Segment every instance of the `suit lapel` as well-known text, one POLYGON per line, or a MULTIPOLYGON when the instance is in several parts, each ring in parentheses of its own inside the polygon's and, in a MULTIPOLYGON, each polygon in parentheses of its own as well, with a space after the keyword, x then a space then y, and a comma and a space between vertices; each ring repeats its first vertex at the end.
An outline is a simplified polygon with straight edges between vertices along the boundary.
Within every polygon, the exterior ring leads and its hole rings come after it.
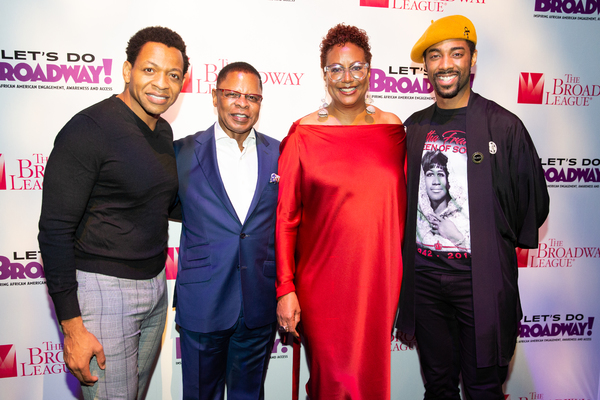
POLYGON ((274 151, 265 137, 255 130, 256 140, 256 147, 258 163, 258 178, 255 192, 247 214, 246 221, 250 219, 258 203, 262 193, 270 181, 270 175, 274 172, 270 166, 271 162, 272 152, 274 151))
POLYGON ((200 134, 196 139, 195 153, 199 164, 208 182, 216 195, 221 201, 230 215, 241 224, 233 206, 226 192, 219 172, 216 151, 216 143, 214 133, 214 126, 211 127, 200 134))

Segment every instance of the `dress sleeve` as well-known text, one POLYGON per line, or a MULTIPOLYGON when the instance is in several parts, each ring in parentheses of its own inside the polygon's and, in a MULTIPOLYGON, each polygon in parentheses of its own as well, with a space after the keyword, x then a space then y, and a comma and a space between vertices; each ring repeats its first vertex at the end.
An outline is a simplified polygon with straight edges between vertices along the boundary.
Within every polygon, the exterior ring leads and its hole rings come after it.
POLYGON ((295 131, 298 126, 296 122, 291 128, 286 138, 281 142, 280 149, 281 153, 278 164, 278 170, 280 175, 276 227, 276 260, 277 270, 276 289, 278 298, 288 293, 295 291, 294 278, 296 268, 295 255, 297 235, 302 215, 301 186, 302 171, 299 150, 298 135, 295 131))
POLYGON ((100 165, 98 135, 99 131, 98 126, 88 117, 77 115, 59 132, 48 160, 44 175, 42 206, 38 239, 43 262, 48 291, 54 303, 58 320, 61 321, 79 316, 80 312, 78 300, 74 248, 76 240, 76 233, 84 214, 98 175, 100 165))

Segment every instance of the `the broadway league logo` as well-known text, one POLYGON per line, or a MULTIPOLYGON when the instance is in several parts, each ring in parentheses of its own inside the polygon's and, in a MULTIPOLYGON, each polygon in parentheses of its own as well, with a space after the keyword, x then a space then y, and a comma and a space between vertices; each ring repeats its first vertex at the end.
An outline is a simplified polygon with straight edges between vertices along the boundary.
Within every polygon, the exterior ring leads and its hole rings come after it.
POLYGON ((360 6, 373 7, 388 8, 389 6, 389 0, 360 0, 360 6))
POLYGON ((0 190, 5 190, 7 189, 6 182, 5 161, 4 154, 0 154, 0 190))
MULTIPOLYGON (((444 8, 450 3, 455 1, 458 2, 459 0, 429 0, 425 1, 407 0, 360 0, 360 7, 371 7, 386 8, 409 11, 434 12, 444 12, 444 8)), ((460 0, 460 3, 479 4, 485 5, 485 0, 460 0)), ((589 0, 593 2, 597 0, 589 0)))
POLYGON ((13 345, 0 345, 0 378, 18 377, 17 371, 16 351, 13 345))
POLYGON ((543 104, 544 75, 541 73, 529 73, 521 72, 519 80, 518 103, 533 104, 543 104))
MULTIPOLYGON (((218 74, 222 68, 229 64, 228 59, 219 59, 214 63, 202 63, 190 64, 184 84, 181 91, 183 93, 188 93, 211 94, 212 90, 216 88, 216 83, 218 74)), ((300 81, 303 77, 305 73, 297 72, 275 71, 259 71, 263 85, 290 86, 297 86, 301 85, 300 81)))
POLYGON ((45 165, 47 161, 48 157, 40 153, 33 153, 30 157, 14 159, 10 159, 4 154, 0 154, 0 190, 42 190, 45 165), (16 167, 18 173, 14 173, 16 167), (6 170, 8 167, 8 175, 6 170))
POLYGON ((572 247, 565 243, 565 241, 554 238, 550 238, 544 242, 540 242, 538 248, 529 250, 517 248, 518 268, 572 268, 577 260, 588 259, 592 258, 596 259, 600 258, 600 247, 596 246, 582 246, 572 247))

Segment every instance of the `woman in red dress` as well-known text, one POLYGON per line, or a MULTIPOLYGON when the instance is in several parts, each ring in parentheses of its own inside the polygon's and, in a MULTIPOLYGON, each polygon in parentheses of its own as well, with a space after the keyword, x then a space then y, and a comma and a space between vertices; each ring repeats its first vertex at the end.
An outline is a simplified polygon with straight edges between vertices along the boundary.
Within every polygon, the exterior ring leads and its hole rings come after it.
POLYGON ((302 338, 308 359, 310 375, 306 390, 311 400, 361 399, 376 400, 390 400, 390 342, 402 275, 401 246, 406 205, 404 168, 405 158, 405 132, 399 117, 367 104, 369 85, 371 54, 366 32, 355 27, 340 24, 329 30, 321 45, 321 61, 327 93, 332 100, 317 111, 295 122, 281 145, 279 193, 276 236, 278 320, 282 329, 302 338))

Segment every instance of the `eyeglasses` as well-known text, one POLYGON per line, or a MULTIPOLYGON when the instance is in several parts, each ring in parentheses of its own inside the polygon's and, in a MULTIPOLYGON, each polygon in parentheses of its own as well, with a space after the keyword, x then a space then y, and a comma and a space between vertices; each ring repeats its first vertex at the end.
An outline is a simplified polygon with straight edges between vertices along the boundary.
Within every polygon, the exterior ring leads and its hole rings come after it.
POLYGON ((362 80, 366 76, 369 67, 368 63, 357 62, 346 68, 339 64, 334 64, 324 67, 324 71, 332 82, 337 82, 341 80, 345 75, 348 70, 352 77, 357 80, 362 80))
POLYGON ((231 90, 227 89, 222 89, 218 88, 215 90, 219 90, 226 99, 235 100, 233 99, 238 99, 243 95, 248 102, 255 103, 261 103, 261 102, 263 98, 261 95, 255 94, 246 94, 231 90))

